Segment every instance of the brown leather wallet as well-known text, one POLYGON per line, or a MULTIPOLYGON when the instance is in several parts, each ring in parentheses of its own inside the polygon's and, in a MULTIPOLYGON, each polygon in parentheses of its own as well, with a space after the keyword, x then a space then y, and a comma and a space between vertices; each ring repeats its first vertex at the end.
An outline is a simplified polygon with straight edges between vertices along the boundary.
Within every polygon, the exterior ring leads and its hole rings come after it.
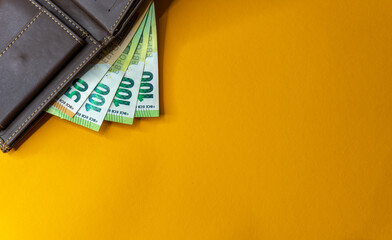
POLYGON ((52 103, 56 96, 63 93, 78 73, 106 46, 113 40, 122 36, 142 14, 148 5, 149 0, 1 0, 0 4, 0 147, 3 152, 7 152, 28 133, 29 129, 39 120, 47 106, 52 103))

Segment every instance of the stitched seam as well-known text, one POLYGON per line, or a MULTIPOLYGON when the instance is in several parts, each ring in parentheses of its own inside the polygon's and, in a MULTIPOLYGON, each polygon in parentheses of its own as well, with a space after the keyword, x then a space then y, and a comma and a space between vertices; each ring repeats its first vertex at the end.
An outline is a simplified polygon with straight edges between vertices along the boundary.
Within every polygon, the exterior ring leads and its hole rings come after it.
POLYGON ((5 146, 0 146, 3 151, 4 152, 8 152, 10 149, 11 148, 7 145, 3 145, 5 146))
POLYGON ((116 21, 111 28, 110 31, 110 33, 119 21, 122 16, 131 2, 133 1, 131 0, 129 0, 125 7, 118 18, 117 19, 116 21))
POLYGON ((0 57, 17 41, 22 35, 36 20, 42 13, 42 12, 43 11, 39 12, 29 24, 22 30, 19 34, 6 48, 0 55, 0 57))
POLYGON ((0 140, 0 144, 1 142, 0 148, 4 151, 6 152, 10 150, 10 147, 4 143, 4 141, 1 137, 0 140))
POLYGON ((85 35, 95 44, 97 44, 97 43, 91 36, 91 35, 86 32, 78 26, 70 19, 61 12, 57 7, 47 0, 45 0, 47 3, 59 13, 67 20, 76 28, 79 30, 85 35))
POLYGON ((65 31, 80 44, 83 45, 81 41, 72 33, 69 31, 60 23, 55 19, 46 11, 39 6, 31 0, 28 1, 31 3, 35 6, 42 11, 56 23, 65 31))
POLYGON ((47 0, 44 1, 46 2, 59 13, 66 19, 75 27, 82 32, 87 36, 88 36, 88 34, 74 23, 66 16, 55 6, 50 2, 47 0))
POLYGON ((2 150, 6 152, 10 150, 10 147, 7 145, 3 144, 1 147, 2 150))
POLYGON ((99 49, 103 44, 111 38, 106 38, 103 43, 102 43, 91 52, 89 56, 87 56, 81 64, 64 80, 48 97, 48 98, 44 100, 32 114, 27 118, 13 134, 3 143, 3 146, 7 146, 6 145, 21 129, 45 104, 46 102, 50 100, 53 95, 67 82, 84 63, 99 49))

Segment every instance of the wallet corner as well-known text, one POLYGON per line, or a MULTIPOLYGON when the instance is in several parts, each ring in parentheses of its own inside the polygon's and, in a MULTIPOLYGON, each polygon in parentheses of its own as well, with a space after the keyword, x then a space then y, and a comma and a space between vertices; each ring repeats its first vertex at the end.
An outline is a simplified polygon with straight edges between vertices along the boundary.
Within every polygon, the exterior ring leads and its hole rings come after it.
POLYGON ((4 140, 0 137, 0 148, 3 153, 6 153, 10 151, 11 150, 10 146, 8 146, 4 140))

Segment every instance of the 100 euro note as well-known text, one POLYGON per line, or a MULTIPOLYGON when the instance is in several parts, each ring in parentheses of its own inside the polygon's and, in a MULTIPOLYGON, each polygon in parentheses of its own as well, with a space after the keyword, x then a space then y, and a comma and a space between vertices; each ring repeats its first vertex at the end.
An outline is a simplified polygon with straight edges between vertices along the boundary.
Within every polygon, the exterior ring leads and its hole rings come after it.
POLYGON ((151 9, 152 7, 151 33, 152 31, 151 48, 148 52, 145 62, 144 72, 139 91, 138 100, 135 113, 135 117, 159 117, 159 86, 158 63, 158 50, 157 33, 157 29, 154 5, 152 4, 151 9))
MULTIPOLYGON (((115 94, 128 67, 135 51, 138 43, 134 37, 120 57, 110 69, 103 79, 102 79, 83 105, 73 118, 71 118, 54 107, 50 107, 47 111, 54 115, 96 131, 99 131, 100 127, 111 104, 115 94)), ((135 36, 141 35, 149 15, 147 15, 143 20, 143 21, 135 36)))
MULTIPOLYGON (((150 43, 151 45, 151 21, 146 23, 143 33, 142 37, 139 43, 136 51, 127 70, 113 101, 104 120, 115 122, 127 124, 133 124, 134 115, 138 96, 139 89, 144 68, 147 50, 151 48, 150 43)), ((153 3, 151 6, 151 12, 153 7, 153 3)), ((149 13, 152 15, 152 12, 149 13)))
POLYGON ((95 61, 87 66, 87 70, 73 80, 72 84, 65 93, 56 100, 56 101, 51 105, 70 117, 73 117, 83 104, 114 63, 118 59, 129 43, 134 37, 137 38, 136 33, 147 13, 147 9, 143 16, 139 18, 127 35, 122 38, 117 39, 107 47, 100 53, 95 61))

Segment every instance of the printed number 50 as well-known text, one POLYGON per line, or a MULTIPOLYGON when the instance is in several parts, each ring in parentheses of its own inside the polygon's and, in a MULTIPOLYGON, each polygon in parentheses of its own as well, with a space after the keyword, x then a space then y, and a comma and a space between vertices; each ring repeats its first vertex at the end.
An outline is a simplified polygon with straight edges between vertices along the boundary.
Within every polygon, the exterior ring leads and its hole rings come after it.
POLYGON ((72 88, 71 86, 65 93, 65 95, 71 99, 75 96, 77 97, 74 99, 73 99, 76 103, 80 101, 81 97, 81 93, 79 92, 84 92, 88 89, 88 85, 84 80, 80 79, 75 79, 73 82, 73 86, 77 91, 72 91, 71 92, 72 88))

